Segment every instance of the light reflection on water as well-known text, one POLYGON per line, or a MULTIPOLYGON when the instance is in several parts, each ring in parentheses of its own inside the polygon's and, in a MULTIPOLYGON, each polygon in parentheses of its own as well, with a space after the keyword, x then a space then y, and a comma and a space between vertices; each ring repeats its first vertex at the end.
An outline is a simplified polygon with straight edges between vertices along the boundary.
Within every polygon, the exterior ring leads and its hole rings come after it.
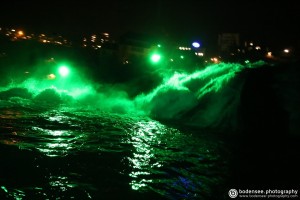
POLYGON ((217 151, 219 147, 220 143, 209 140, 205 138, 198 138, 191 135, 187 135, 176 129, 165 126, 155 121, 141 121, 136 123, 132 130, 131 138, 131 142, 135 148, 131 157, 128 158, 133 171, 128 174, 132 179, 130 184, 134 190, 152 189, 164 196, 171 197, 175 199, 179 198, 186 199, 204 199, 212 193, 211 186, 221 184, 224 177, 220 176, 221 171, 219 167, 224 167, 223 170, 226 171, 226 164, 221 161, 217 151), (216 166, 220 164, 223 166, 216 166))
MULTIPOLYGON (((219 152, 222 144, 218 141, 213 140, 200 133, 196 136, 193 132, 182 132, 175 128, 169 127, 151 119, 143 117, 135 117, 122 115, 82 111, 78 112, 56 111, 36 113, 22 117, 22 112, 15 116, 12 112, 1 113, 0 134, 0 144, 18 147, 7 153, 33 162, 24 163, 16 168, 20 171, 27 168, 27 173, 31 173, 34 178, 29 183, 24 179, 29 176, 19 172, 11 178, 23 180, 17 184, 7 176, 0 173, 0 179, 5 180, 0 183, 6 196, 21 199, 25 196, 35 198, 39 197, 48 198, 68 198, 97 199, 108 196, 112 197, 131 196, 132 200, 147 194, 154 194, 155 198, 168 199, 209 199, 214 192, 214 187, 223 183, 226 172, 226 165, 219 152)), ((2 158, 8 163, 12 162, 9 156, 2 158)), ((21 161, 16 160, 13 165, 20 165, 21 161)), ((9 163, 6 171, 13 167, 9 163)), ((151 195, 146 199, 154 198, 151 195)))
POLYGON ((165 134, 160 132, 160 124, 153 121, 148 122, 139 122, 135 124, 132 131, 130 141, 135 149, 132 158, 128 157, 133 171, 129 174, 133 179, 131 183, 132 189, 137 190, 148 185, 146 184, 154 182, 151 178, 151 171, 149 171, 149 168, 158 168, 163 165, 155 158, 155 150, 153 146, 162 143, 159 139, 159 134, 165 134))

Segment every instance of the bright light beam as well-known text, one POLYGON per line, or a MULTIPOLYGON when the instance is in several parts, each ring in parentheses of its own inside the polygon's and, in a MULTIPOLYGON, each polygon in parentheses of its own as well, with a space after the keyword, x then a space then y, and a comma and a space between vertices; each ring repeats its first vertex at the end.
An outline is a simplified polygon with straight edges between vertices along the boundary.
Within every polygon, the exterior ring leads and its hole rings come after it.
POLYGON ((159 62, 161 58, 162 57, 158 54, 153 54, 151 57, 151 61, 155 63, 159 62))
POLYGON ((65 77, 69 74, 69 70, 67 66, 61 66, 59 69, 59 74, 64 77, 65 77))

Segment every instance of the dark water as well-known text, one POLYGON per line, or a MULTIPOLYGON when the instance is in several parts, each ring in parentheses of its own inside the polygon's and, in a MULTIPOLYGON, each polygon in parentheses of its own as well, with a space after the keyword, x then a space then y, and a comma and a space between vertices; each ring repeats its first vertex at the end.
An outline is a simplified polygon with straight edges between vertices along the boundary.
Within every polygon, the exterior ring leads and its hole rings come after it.
POLYGON ((299 140, 299 82, 297 65, 276 68, 268 66, 260 68, 246 68, 238 64, 221 64, 191 73, 174 73, 152 90, 130 98, 119 87, 102 85, 94 90, 84 84, 71 82, 53 86, 47 81, 40 82, 32 79, 13 86, 2 87, 0 96, 0 199, 152 199, 228 199, 228 192, 230 188, 243 189, 296 189, 299 185, 299 166, 298 161, 300 157, 299 140), (67 88, 62 93, 58 86, 67 88))
POLYGON ((1 108, 0 138, 1 164, 0 182, 1 186, 1 198, 8 199, 217 199, 224 194, 224 188, 228 172, 228 165, 226 148, 221 140, 206 133, 197 131, 181 131, 145 117, 137 116, 113 114, 98 111, 80 110, 72 110, 68 108, 63 108, 43 111, 42 108, 33 108, 19 107, 15 105, 8 105, 1 108))

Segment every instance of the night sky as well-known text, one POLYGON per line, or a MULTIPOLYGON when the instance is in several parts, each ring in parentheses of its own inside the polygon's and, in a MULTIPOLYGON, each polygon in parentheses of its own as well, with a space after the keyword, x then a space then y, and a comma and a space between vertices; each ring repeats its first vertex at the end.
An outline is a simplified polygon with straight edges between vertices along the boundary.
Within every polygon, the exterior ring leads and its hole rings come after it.
POLYGON ((196 0, 185 0, 181 1, 173 0, 154 0, 150 1, 142 0, 126 0, 88 1, 76 2, 42 1, 38 2, 32 0, 28 1, 2 1, 0 16, 0 26, 11 26, 28 30, 77 36, 84 34, 103 32, 108 32, 117 37, 128 31, 156 34, 167 36, 174 39, 191 38, 199 37, 204 39, 215 38, 218 33, 227 32, 237 32, 245 35, 275 42, 279 40, 293 40, 299 35, 298 24, 300 17, 300 13, 296 5, 297 1, 265 1, 261 0, 243 1, 238 1, 196 0))

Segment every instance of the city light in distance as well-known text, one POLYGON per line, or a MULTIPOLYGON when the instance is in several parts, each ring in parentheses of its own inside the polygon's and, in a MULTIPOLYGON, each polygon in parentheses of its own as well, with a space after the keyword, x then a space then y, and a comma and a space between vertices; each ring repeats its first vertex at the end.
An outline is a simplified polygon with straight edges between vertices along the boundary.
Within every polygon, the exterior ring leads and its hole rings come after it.
POLYGON ((193 42, 192 45, 194 48, 199 48, 200 47, 200 43, 196 42, 193 42))

